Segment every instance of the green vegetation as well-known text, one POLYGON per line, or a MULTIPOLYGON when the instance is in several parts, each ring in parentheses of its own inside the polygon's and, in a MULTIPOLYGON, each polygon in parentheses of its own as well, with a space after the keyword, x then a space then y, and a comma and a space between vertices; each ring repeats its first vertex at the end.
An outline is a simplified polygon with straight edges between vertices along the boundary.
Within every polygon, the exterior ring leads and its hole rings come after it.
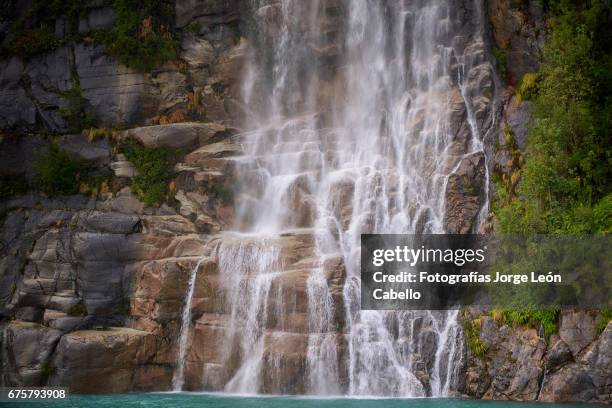
MULTIPOLYGON (((612 156, 610 131, 612 124, 612 32, 608 23, 610 8, 600 0, 586 1, 553 0, 545 3, 550 12, 550 42, 545 46, 540 72, 525 74, 517 88, 518 100, 532 100, 532 115, 525 154, 513 158, 512 174, 498 175, 496 181, 498 195, 493 206, 497 221, 496 230, 501 233, 520 234, 559 234, 566 235, 612 233, 612 156)), ((509 297, 524 299, 522 304, 500 312, 504 322, 515 325, 542 325, 547 336, 556 331, 557 310, 526 310, 531 302, 536 303, 540 293, 516 289, 509 297)), ((556 257, 557 262, 567 270, 577 267, 585 268, 580 285, 567 289, 568 293, 559 296, 579 295, 584 288, 591 290, 607 290, 590 271, 599 270, 601 266, 589 259, 602 258, 597 249, 573 246, 574 256, 556 257)), ((547 265, 547 258, 561 251, 557 246, 549 247, 529 243, 525 245, 530 259, 516 259, 506 268, 507 272, 530 270, 526 265, 547 265)), ((512 144, 509 148, 513 156, 516 149, 512 144)))
POLYGON ((168 195, 168 187, 171 174, 170 167, 170 153, 167 149, 161 148, 147 148, 130 139, 122 145, 120 150, 124 153, 129 161, 133 163, 139 174, 132 180, 132 189, 142 200, 148 206, 158 205, 168 195))
POLYGON ((604 331, 607 326, 607 325, 612 319, 612 309, 605 309, 601 310, 600 318, 597 325, 596 329, 597 335, 599 335, 604 331))
POLYGON ((525 100, 529 100, 537 94, 537 89, 539 77, 538 73, 528 73, 523 76, 516 90, 516 96, 519 103, 525 100))
POLYGON ((468 320, 464 321, 464 332, 469 349, 478 357, 482 360, 485 356, 487 351, 487 346, 483 342, 480 337, 480 319, 475 319, 473 320, 468 320))
POLYGON ((12 20, 6 45, 9 53, 26 59, 36 55, 54 50, 65 43, 70 37, 78 32, 79 16, 84 8, 83 2, 76 0, 35 0, 20 18, 15 18, 18 7, 18 1, 10 0, 3 4, 4 9, 2 14, 8 20, 12 20), (55 21, 61 17, 66 17, 68 36, 63 38, 55 36, 55 21))
POLYGON ((557 320, 559 312, 555 310, 494 310, 489 313, 494 319, 510 326, 520 326, 525 325, 536 328, 542 326, 545 336, 547 337, 553 334, 557 331, 557 320))
POLYGON ((9 45, 9 52, 22 58, 26 59, 36 55, 51 51, 57 48, 62 44, 62 40, 56 36, 52 30, 46 27, 38 29, 26 29, 17 33, 9 45))
POLYGON ((126 66, 148 71, 168 61, 176 59, 176 44, 171 32, 172 24, 174 17, 174 7, 172 1, 164 0, 146 0, 142 1, 130 0, 115 0, 113 4, 117 17, 116 29, 112 31, 99 31, 93 35, 95 41, 100 42, 106 45, 106 52, 117 59, 126 66))
POLYGON ((36 181, 36 186, 44 193, 48 195, 61 195, 76 194, 79 190, 79 182, 87 172, 91 170, 91 166, 86 162, 77 158, 69 152, 60 148, 55 144, 51 144, 47 152, 41 155, 37 158, 36 165, 37 174, 36 181))
POLYGON ((505 51, 499 48, 494 48, 493 53, 496 61, 496 65, 497 71, 503 81, 506 82, 508 78, 508 72, 507 59, 505 51))
POLYGON ((93 127, 95 123, 95 119, 93 115, 86 110, 87 99, 83 97, 78 77, 76 75, 74 85, 69 91, 63 93, 63 97, 66 105, 58 110, 59 115, 66 121, 68 131, 77 133, 82 131, 84 129, 93 127))
MULTIPOLYGON (((540 72, 523 79, 519 92, 524 96, 527 92, 533 101, 533 120, 530 127, 526 152, 515 194, 511 191, 501 191, 500 196, 506 199, 497 202, 494 209, 499 224, 497 229, 506 233, 542 233, 565 234, 608 233, 612 231, 612 191, 611 186, 612 156, 610 132, 612 124, 612 38, 607 18, 611 8, 600 1, 571 1, 559 0, 550 5, 553 15, 550 21, 551 39, 545 48, 540 72)), ((498 185, 500 191, 506 187, 498 185)))
MULTIPOLYGON (((36 55, 51 51, 71 41, 91 41, 105 45, 107 53, 116 58, 126 66, 146 71, 176 58, 176 42, 171 32, 174 20, 174 2, 169 0, 105 0, 114 9, 117 19, 115 27, 111 29, 100 29, 84 34, 78 32, 79 19, 88 12, 86 3, 76 0, 35 0, 28 9, 16 19, 19 8, 17 0, 9 0, 5 2, 1 15, 8 20, 13 20, 4 52, 27 59, 36 55), (67 27, 65 35, 61 37, 55 35, 56 19, 65 18, 67 27)), ((198 30, 197 24, 189 29, 198 30)))

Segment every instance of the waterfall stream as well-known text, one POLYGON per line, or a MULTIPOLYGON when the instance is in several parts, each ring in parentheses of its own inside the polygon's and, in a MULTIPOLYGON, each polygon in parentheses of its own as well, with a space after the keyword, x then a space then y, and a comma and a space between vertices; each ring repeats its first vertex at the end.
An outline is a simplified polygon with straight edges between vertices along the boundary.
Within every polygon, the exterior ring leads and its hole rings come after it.
MULTIPOLYGON (((446 0, 351 1, 249 0, 247 10, 249 52, 246 56, 241 92, 246 113, 240 138, 245 155, 238 159, 237 232, 223 235, 216 252, 229 315, 223 345, 223 363, 227 376, 223 390, 238 393, 274 393, 297 392, 320 395, 367 395, 413 397, 449 395, 456 387, 464 344, 457 311, 360 311, 360 234, 365 233, 445 233, 448 179, 467 157, 485 152, 480 132, 487 122, 482 107, 487 101, 473 91, 487 80, 480 0, 457 2, 446 0), (287 249, 299 242, 299 251, 287 249)), ((487 199, 479 206, 479 215, 488 213, 487 199)), ((182 319, 188 330, 189 299, 182 319)), ((182 369, 178 369, 175 387, 182 381, 182 369)), ((184 357, 182 328, 180 356, 184 357)))
POLYGON ((184 369, 188 343, 189 331, 191 324, 191 309, 197 274, 197 272, 205 258, 205 256, 196 262, 196 264, 190 274, 185 301, 183 308, 181 319, 181 324, 179 338, 179 348, 177 358, 177 368, 174 374, 172 382, 172 388, 174 391, 178 391, 182 390, 184 383, 184 369))

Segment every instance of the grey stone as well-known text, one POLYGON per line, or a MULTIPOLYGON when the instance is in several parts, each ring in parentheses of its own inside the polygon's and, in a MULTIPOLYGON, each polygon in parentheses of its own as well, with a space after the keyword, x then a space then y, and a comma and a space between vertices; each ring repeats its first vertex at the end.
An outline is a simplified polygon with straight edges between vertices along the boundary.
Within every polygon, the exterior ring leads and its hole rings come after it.
POLYGON ((76 44, 74 48, 76 66, 83 95, 89 102, 100 125, 104 126, 113 127, 135 123, 139 119, 140 111, 140 99, 145 92, 146 78, 144 74, 121 65, 116 61, 105 54, 103 47, 76 44))
POLYGON ((85 18, 81 18, 79 22, 78 30, 81 34, 95 29, 106 29, 111 28, 115 25, 116 17, 114 10, 111 8, 97 8, 90 11, 85 18))
POLYGON ((545 402, 573 402, 592 401, 596 396, 596 388, 588 372, 578 364, 569 364, 553 374, 545 378, 540 395, 540 401, 545 402))
POLYGON ((139 232, 140 228, 140 219, 138 216, 116 212, 105 212, 93 211, 95 212, 88 213, 80 218, 83 228, 93 231, 103 232, 117 234, 129 234, 139 232))
POLYGON ((70 46, 62 46, 52 52, 32 58, 25 66, 23 76, 28 79, 24 82, 27 84, 26 90, 35 104, 37 112, 46 128, 52 131, 66 131, 66 123, 59 113, 59 109, 67 105, 63 94, 73 88, 74 84, 72 73, 72 54, 70 46))
POLYGON ((596 334, 595 329, 595 317, 591 314, 587 312, 577 311, 563 311, 560 319, 559 336, 568 346, 575 357, 578 356, 583 349, 594 340, 596 334))
POLYGON ((197 69, 209 66, 214 62, 215 52, 211 44, 206 40, 192 35, 184 36, 181 46, 182 51, 180 56, 186 61, 190 68, 197 69))
POLYGON ((15 319, 19 320, 31 322, 41 322, 43 315, 43 309, 37 307, 27 306, 19 308, 15 311, 15 319))
POLYGON ((44 378, 43 371, 44 366, 48 363, 50 356, 61 336, 61 332, 35 323, 17 321, 13 321, 5 329, 3 335, 2 348, 1 352, 3 360, 7 361, 12 367, 11 373, 8 385, 18 386, 36 386, 41 385, 44 378))
POLYGON ((186 26, 195 19, 208 23, 225 23, 237 20, 239 16, 239 1, 233 0, 177 0, 175 3, 176 17, 176 25, 181 28, 186 26))
POLYGON ((560 339, 558 335, 553 335, 550 340, 551 346, 547 353, 545 358, 546 366, 546 370, 550 371, 554 370, 568 362, 572 361, 572 355, 571 351, 567 345, 564 341, 560 339))
POLYGON ((122 137, 128 139, 135 139, 147 147, 155 148, 156 147, 181 148, 196 147, 199 143, 201 138, 211 137, 211 129, 209 125, 193 122, 181 123, 141 127, 130 129, 124 132, 122 137))
POLYGON ((21 86, 20 81, 24 67, 22 62, 18 57, 13 57, 0 61, 0 113, 0 127, 5 128, 24 127, 33 126, 36 122, 36 106, 28 96, 24 88, 21 86))
POLYGON ((99 165, 105 165, 110 162, 111 152, 111 147, 107 139, 98 139, 90 142, 86 137, 80 134, 75 135, 65 135, 57 138, 57 142, 60 147, 70 152, 83 159, 92 161, 99 165))

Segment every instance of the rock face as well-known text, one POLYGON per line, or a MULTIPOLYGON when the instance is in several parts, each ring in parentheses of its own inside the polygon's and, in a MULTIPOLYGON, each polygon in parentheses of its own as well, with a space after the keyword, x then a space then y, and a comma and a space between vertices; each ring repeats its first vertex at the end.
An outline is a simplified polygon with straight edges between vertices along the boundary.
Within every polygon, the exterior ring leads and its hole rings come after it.
POLYGON ((486 192, 483 187, 485 184, 485 157, 483 153, 476 153, 462 159, 455 171, 449 176, 446 193, 446 208, 445 219, 446 229, 449 233, 460 234, 464 234, 472 232, 476 225, 476 220, 481 207, 484 201, 486 192))
MULTIPOLYGON (((560 314, 558 333, 546 338, 541 334, 541 330, 525 327, 512 327, 498 323, 488 316, 480 316, 476 319, 480 325, 479 337, 487 348, 485 355, 480 358, 472 354, 468 347, 465 392, 470 396, 480 398, 525 401, 560 402, 610 402, 610 359, 609 344, 612 337, 612 324, 608 324, 607 328, 599 336, 595 336, 595 326, 600 316, 589 312, 565 311, 560 314), (571 347, 562 339, 562 332, 565 339, 570 334, 570 342, 575 346, 571 347)), ((468 315, 467 319, 474 319, 474 315, 468 315)))
MULTIPOLYGON (((252 337, 262 338, 257 350, 261 374, 256 392, 298 394, 307 392, 308 353, 313 330, 327 331, 324 341, 338 352, 325 357, 336 365, 339 387, 347 387, 349 345, 343 295, 347 271, 340 255, 317 259, 314 191, 305 175, 290 180, 282 210, 283 226, 293 227, 264 243, 276 249, 274 262, 266 263, 258 242, 247 235, 223 232, 235 226, 237 200, 249 204, 260 189, 264 156, 257 156, 251 172, 244 180, 235 180, 245 148, 239 118, 266 107, 263 99, 247 107, 238 102, 245 58, 252 49, 245 32, 251 22, 266 30, 268 36, 282 36, 281 5, 274 1, 254 11, 248 23, 241 14, 244 4, 238 0, 175 0, 176 30, 180 34, 179 59, 145 74, 123 66, 107 55, 101 46, 66 40, 60 48, 25 61, 17 57, 0 57, 0 176, 35 178, 35 156, 49 148, 49 138, 24 134, 42 129, 59 134, 52 141, 79 158, 91 161, 97 170, 115 175, 108 189, 93 196, 45 197, 34 193, 0 201, 0 386, 66 386, 78 394, 169 390, 176 370, 183 310, 190 277, 197 265, 184 368, 185 390, 229 390, 248 379, 239 370, 252 356, 245 344, 252 337), (117 143, 130 138, 149 148, 165 147, 176 153, 169 199, 158 208, 147 208, 128 185, 138 170, 116 149, 117 143), (123 129, 112 138, 91 140, 80 134, 71 134, 61 109, 67 107, 66 93, 79 87, 86 112, 94 116, 99 127, 123 129), (314 307, 308 296, 314 274, 328 289, 335 306, 326 327, 313 327, 308 315, 314 307), (269 317, 264 326, 240 326, 234 316, 251 316, 250 323, 266 312, 269 317), (249 266, 232 263, 246 252, 249 266), (236 181, 241 181, 243 194, 234 198, 236 181), (256 262, 262 262, 266 273, 257 275, 256 262)), ((486 182, 494 169, 510 175, 525 144, 530 103, 515 100, 512 87, 525 73, 535 71, 545 30, 543 12, 537 0, 490 0, 481 11, 491 24, 483 41, 470 37, 477 2, 467 2, 457 9, 457 34, 453 40, 449 80, 441 99, 449 103, 447 130, 450 154, 444 164, 444 230, 453 233, 475 233, 487 199, 486 182), (500 48, 508 60, 508 84, 498 80, 491 48, 500 48), (457 62, 456 50, 465 50, 465 58, 457 62), (482 152, 469 145, 482 142, 482 152), (507 142, 508 129, 516 143, 507 142)), ((483 359, 463 348, 459 392, 474 398, 553 402, 579 401, 609 402, 612 394, 612 324, 598 336, 595 328, 601 317, 595 312, 561 312, 558 332, 546 339, 539 328, 506 326, 481 313, 468 311, 465 319, 478 320, 480 340, 488 347, 483 359)), ((299 31, 306 39, 304 51, 321 68, 315 98, 322 111, 316 114, 317 126, 326 127, 332 98, 345 93, 347 68, 338 64, 345 50, 341 38, 348 3, 341 0, 322 0, 318 32, 299 31)), ((431 321, 415 320, 417 334, 407 346, 413 371, 427 394, 435 384, 430 376, 439 341, 431 321)), ((328 185, 338 232, 346 233, 353 216, 355 191, 361 188, 350 175, 343 175, 328 185)), ((117 17, 111 7, 97 5, 78 21, 79 33, 112 27, 117 17)), ((311 145, 306 127, 297 141, 289 140, 285 148, 311 145)), ((296 161, 322 162, 318 149, 296 161)), ((416 113, 414 130, 427 126, 425 114, 416 113)), ((332 163, 343 146, 335 146, 324 159, 332 163)), ((58 35, 64 35, 66 22, 57 21, 58 35)), ((424 232, 427 213, 414 229, 424 232)), ((304 103, 290 93, 288 103, 304 103)), ((324 143, 337 144, 330 132, 324 143)), ((262 211, 246 204, 246 212, 262 211)), ((248 225, 251 214, 240 214, 248 225)), ((434 160, 432 149, 422 152, 434 160)))
MULTIPOLYGON (((32 131, 42 128, 52 132, 66 132, 70 128, 62 111, 69 103, 67 92, 78 91, 84 100, 83 109, 95 119, 98 126, 111 128, 160 123, 168 117, 189 117, 199 120, 229 120, 231 115, 226 106, 231 103, 227 92, 228 78, 236 77, 236 51, 229 51, 238 44, 239 1, 176 1, 178 34, 185 38, 179 50, 181 60, 186 63, 186 71, 180 61, 157 68, 154 72, 146 73, 125 67, 106 54, 102 46, 70 41, 53 51, 24 61, 17 57, 5 56, 0 59, 0 128, 13 131, 32 131), (190 30, 186 26, 194 22, 200 23, 201 33, 190 30)), ((87 12, 78 23, 78 31, 85 37, 94 30, 112 29, 116 21, 116 13, 112 8, 93 2, 87 5, 87 12)), ((3 39, 8 24, 0 25, 3 39)))
POLYGON ((53 370, 48 381, 49 386, 68 386, 71 392, 80 393, 122 392, 153 389, 159 383, 168 383, 173 370, 171 366, 157 363, 153 361, 156 353, 156 341, 152 333, 126 328, 116 328, 113 327, 101 330, 86 330, 72 332, 63 336, 56 348, 53 359, 50 364, 53 370))
POLYGON ((486 2, 488 13, 492 28, 494 44, 505 56, 507 60, 508 78, 509 82, 517 84, 525 73, 538 71, 540 50, 546 36, 544 13, 542 9, 542 3, 536 0, 492 0, 486 2))

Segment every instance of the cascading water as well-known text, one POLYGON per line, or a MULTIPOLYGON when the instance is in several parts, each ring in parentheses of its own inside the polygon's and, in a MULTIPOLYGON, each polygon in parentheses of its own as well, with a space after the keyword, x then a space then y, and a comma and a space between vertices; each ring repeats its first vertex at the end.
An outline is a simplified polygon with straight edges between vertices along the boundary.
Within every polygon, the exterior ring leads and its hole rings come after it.
POLYGON ((204 257, 196 262, 196 264, 192 270, 189 278, 185 303, 183 307, 181 325, 179 337, 179 348, 177 358, 177 368, 174 374, 172 382, 172 388, 174 391, 178 391, 182 390, 184 383, 184 369, 188 343, 189 332, 191 324, 191 312, 193 297, 198 269, 205 258, 204 257))
MULTIPOLYGON (((473 61, 466 65, 467 42, 480 57, 484 54, 479 0, 462 2, 462 7, 449 0, 348 1, 252 0, 248 4, 248 50, 242 84, 245 131, 239 135, 245 154, 237 160, 239 189, 236 226, 242 231, 223 235, 215 250, 229 317, 222 360, 226 371, 225 391, 245 393, 296 391, 320 395, 444 396, 452 392, 458 377, 463 341, 457 311, 361 311, 359 277, 360 233, 446 233, 446 194, 449 177, 466 157, 483 152, 478 121, 483 121, 470 90, 473 61), (293 369, 303 375, 301 388, 284 378, 293 369), (286 254, 288 238, 302 245, 299 254, 286 254), (303 363, 297 350, 303 336, 307 337, 303 363), (328 266, 341 259, 341 278, 328 266), (294 318, 304 313, 308 322, 301 327, 294 318), (297 290, 308 299, 301 307, 297 290), (292 344, 288 352, 281 344, 292 344)), ((480 205, 480 214, 487 212, 486 203, 480 205)))

